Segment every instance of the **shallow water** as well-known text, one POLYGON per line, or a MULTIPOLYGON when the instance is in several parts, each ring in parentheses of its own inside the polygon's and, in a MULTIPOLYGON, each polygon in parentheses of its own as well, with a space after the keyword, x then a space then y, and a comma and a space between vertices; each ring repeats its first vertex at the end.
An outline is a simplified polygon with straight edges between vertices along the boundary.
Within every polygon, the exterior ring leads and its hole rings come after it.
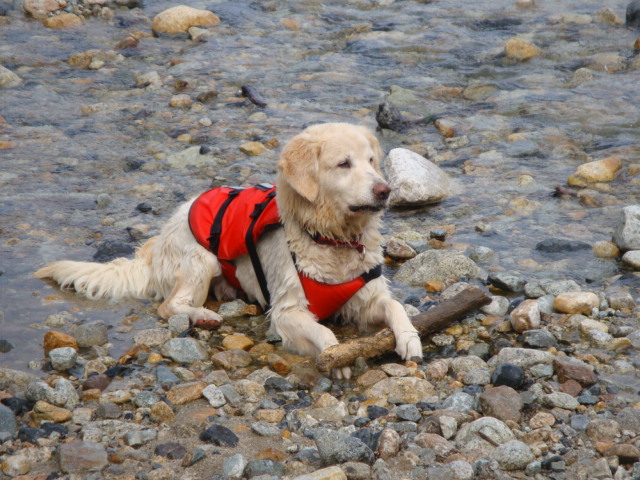
MULTIPOLYGON (((152 302, 90 302, 30 277, 44 262, 62 258, 91 260, 97 242, 105 239, 131 241, 127 228, 142 224, 154 235, 180 201, 213 185, 273 181, 278 148, 251 159, 237 149, 244 141, 278 139, 281 144, 307 124, 323 121, 355 121, 375 127, 375 112, 393 84, 411 90, 415 97, 397 103, 405 115, 416 118, 436 114, 453 121, 470 142, 461 148, 450 148, 432 125, 417 126, 402 133, 380 132, 385 149, 403 146, 425 154, 428 144, 438 149, 440 164, 460 186, 460 193, 439 205, 417 210, 387 212, 384 221, 387 234, 412 229, 427 234, 430 227, 453 224, 457 230, 446 240, 463 248, 484 245, 497 251, 496 265, 527 278, 574 278, 582 285, 602 286, 624 270, 615 260, 597 260, 588 249, 563 257, 545 257, 533 250, 538 242, 553 237, 588 242, 609 239, 622 206, 639 203, 640 178, 629 175, 627 166, 640 161, 640 117, 637 106, 638 67, 606 72, 592 67, 593 79, 574 87, 568 85, 576 68, 592 65, 591 55, 614 51, 630 64, 638 31, 597 22, 601 1, 537 1, 535 8, 518 8, 513 1, 433 2, 397 1, 385 7, 366 2, 287 1, 277 2, 191 2, 192 6, 214 10, 222 19, 210 41, 197 43, 185 37, 142 38, 138 47, 121 51, 97 70, 81 70, 66 63, 71 56, 91 49, 110 50, 131 31, 150 32, 149 20, 173 3, 155 1, 140 9, 116 9, 112 22, 92 17, 79 28, 63 31, 50 30, 16 10, 9 12, 10 23, 0 26, 0 62, 23 78, 23 86, 3 90, 0 96, 1 134, 12 146, 0 152, 0 262, 0 337, 16 347, 0 356, 1 365, 24 370, 31 360, 41 360, 45 317, 69 310, 78 322, 103 319, 110 325, 113 357, 130 347, 131 331, 153 325, 156 319, 152 302), (625 168, 614 181, 587 191, 589 207, 574 196, 552 196, 582 161, 621 156, 625 168), (502 55, 505 40, 519 34, 542 48, 542 55, 524 63, 513 62, 502 55), (218 97, 197 111, 168 107, 169 99, 176 93, 196 94, 216 89, 218 97), (263 111, 239 96, 242 84, 256 87, 269 105, 263 111), (153 71, 159 74, 163 85, 157 89, 137 87, 134 75, 153 71), (191 165, 173 156, 180 151, 206 145, 212 153, 190 157, 191 165), (587 14, 593 21, 585 25, 557 20, 560 15, 587 14), (289 30, 282 22, 288 18, 299 22, 300 30, 289 30), (112 202, 99 209, 95 200, 105 193, 112 202), (508 143, 509 134, 522 132, 527 140, 508 143), (142 213, 135 207, 144 201, 153 207, 152 213, 142 213), (477 234, 476 225, 488 224, 490 235, 477 234), (182 132, 191 134, 192 144, 177 138, 182 132), (207 116, 213 125, 198 123, 207 116)), ((638 279, 628 276, 619 281, 639 297, 638 279)), ((623 18, 627 1, 613 0, 606 5, 623 18)), ((409 291, 395 286, 400 298, 409 291)))

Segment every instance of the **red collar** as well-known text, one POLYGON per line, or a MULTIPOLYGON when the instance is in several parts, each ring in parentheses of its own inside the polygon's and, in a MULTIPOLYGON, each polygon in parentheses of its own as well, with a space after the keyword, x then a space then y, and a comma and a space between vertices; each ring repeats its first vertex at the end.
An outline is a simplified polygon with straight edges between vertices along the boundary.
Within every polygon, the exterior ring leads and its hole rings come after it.
POLYGON ((308 233, 310 236, 317 244, 322 245, 326 245, 344 248, 349 248, 357 250, 363 257, 366 252, 366 246, 360 243, 356 240, 351 242, 335 240, 324 237, 317 233, 313 234, 309 232, 308 233))

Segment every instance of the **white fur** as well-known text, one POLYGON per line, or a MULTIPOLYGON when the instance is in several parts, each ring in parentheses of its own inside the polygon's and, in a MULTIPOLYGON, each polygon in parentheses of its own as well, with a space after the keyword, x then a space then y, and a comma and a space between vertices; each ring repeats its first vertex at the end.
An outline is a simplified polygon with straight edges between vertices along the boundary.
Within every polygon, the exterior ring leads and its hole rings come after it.
MULTIPOLYGON (((383 261, 379 229, 381 208, 386 205, 386 198, 380 198, 375 191, 386 185, 379 168, 382 153, 374 136, 365 128, 348 124, 326 124, 309 127, 285 146, 281 156, 276 200, 284 227, 263 236, 257 247, 271 296, 271 328, 282 337, 285 347, 314 357, 338 341, 333 332, 321 323, 310 311, 291 254, 295 253, 299 268, 309 277, 328 283, 341 283, 355 278, 383 261), (357 240, 367 248, 364 257, 356 249, 316 244, 308 232, 343 241, 357 240), (371 210, 353 211, 353 207, 371 206, 371 210)), ((164 300, 157 311, 162 318, 186 312, 192 320, 222 320, 218 314, 203 307, 211 286, 218 298, 232 298, 236 291, 224 280, 217 258, 195 240, 188 225, 188 213, 191 201, 178 208, 159 234, 140 247, 133 259, 118 259, 105 264, 84 262, 62 261, 50 263, 35 273, 36 277, 53 279, 64 288, 72 288, 90 298, 114 298, 131 297, 164 300)), ((404 359, 422 356, 422 347, 417 333, 400 304, 391 298, 384 277, 371 281, 356 293, 337 314, 364 330, 384 326, 391 328, 396 338, 396 351, 404 359)), ((250 260, 246 255, 236 260, 238 279, 249 298, 266 306, 250 260)), ((351 369, 343 368, 332 373, 339 378, 351 376, 351 369)))

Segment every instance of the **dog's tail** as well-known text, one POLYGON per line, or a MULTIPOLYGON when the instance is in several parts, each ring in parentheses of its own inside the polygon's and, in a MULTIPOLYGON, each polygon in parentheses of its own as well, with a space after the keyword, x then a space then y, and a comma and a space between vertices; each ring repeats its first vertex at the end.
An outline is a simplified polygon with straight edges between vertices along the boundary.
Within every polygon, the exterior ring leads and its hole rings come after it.
POLYGON ((91 299, 109 298, 114 299, 128 297, 142 299, 155 299, 159 294, 153 280, 150 252, 150 242, 137 249, 134 259, 119 258, 107 263, 100 263, 73 261, 58 261, 47 264, 34 273, 35 277, 43 279, 53 279, 63 288, 72 288, 77 292, 91 299))

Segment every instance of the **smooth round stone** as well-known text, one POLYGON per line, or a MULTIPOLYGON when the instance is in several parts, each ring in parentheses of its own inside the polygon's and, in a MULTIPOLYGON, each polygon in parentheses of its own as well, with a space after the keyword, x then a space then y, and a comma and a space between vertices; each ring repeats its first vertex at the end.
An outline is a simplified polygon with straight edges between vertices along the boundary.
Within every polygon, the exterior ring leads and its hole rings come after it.
POLYGON ((466 393, 462 392, 455 392, 444 400, 443 405, 444 409, 458 410, 463 412, 467 412, 476 409, 476 399, 472 396, 466 393))
POLYGON ((134 402, 137 407, 142 408, 150 408, 156 403, 161 400, 160 399, 159 395, 153 392, 149 391, 142 391, 134 397, 134 402))
POLYGON ((71 347, 61 347, 49 351, 49 357, 51 364, 52 368, 57 371, 63 372, 68 370, 74 366, 76 362, 78 357, 77 353, 75 349, 71 347))

